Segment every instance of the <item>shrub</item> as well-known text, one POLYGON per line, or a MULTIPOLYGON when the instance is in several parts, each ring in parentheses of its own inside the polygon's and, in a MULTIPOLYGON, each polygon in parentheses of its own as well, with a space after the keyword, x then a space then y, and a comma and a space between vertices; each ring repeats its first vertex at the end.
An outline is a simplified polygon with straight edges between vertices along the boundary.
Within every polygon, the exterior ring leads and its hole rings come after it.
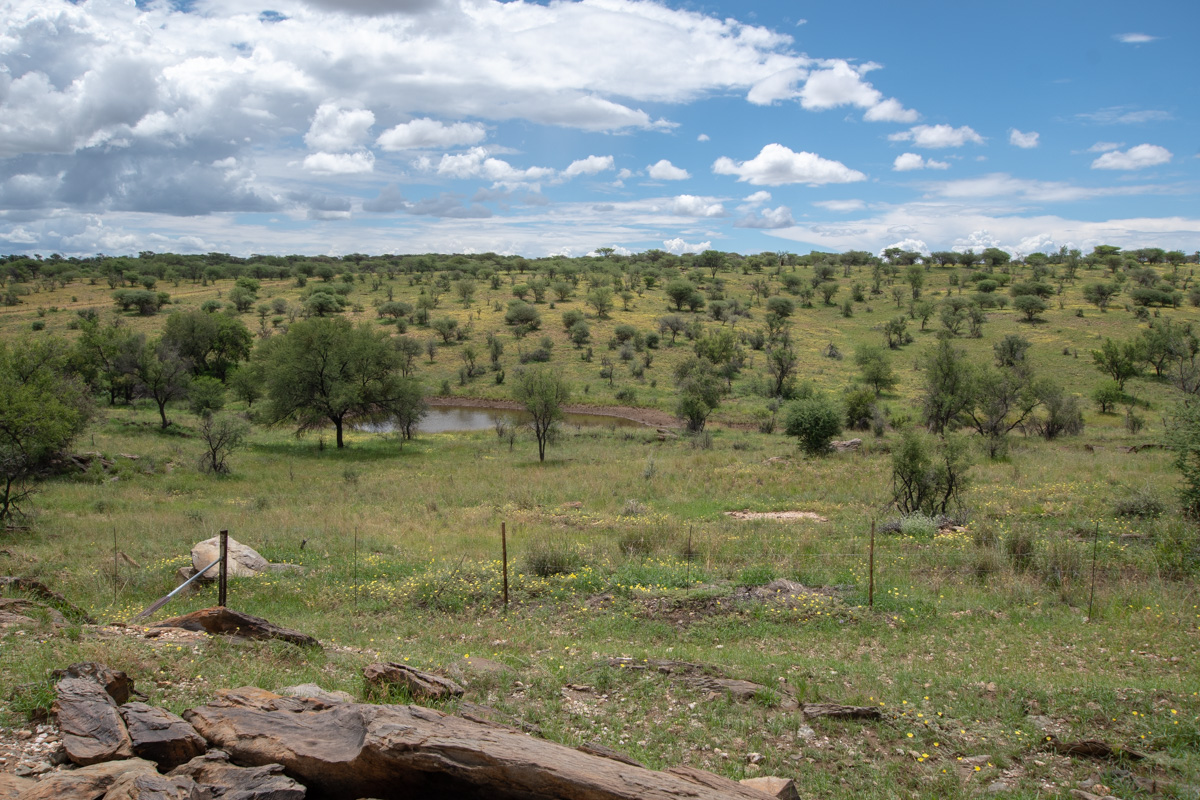
POLYGON ((904 517, 900 520, 900 533, 907 536, 930 539, 938 532, 938 520, 928 515, 918 512, 904 517))
POLYGON ((1025 572, 1033 563, 1036 547, 1036 543, 1031 533, 1020 531, 1012 531, 1004 541, 1004 550, 1016 572, 1025 572))
POLYGON ((1143 487, 1134 490, 1114 503, 1113 510, 1114 515, 1118 517, 1129 517, 1145 519, 1152 519, 1161 516, 1165 510, 1165 503, 1155 494, 1143 487))
POLYGON ((892 455, 893 501, 899 510, 906 515, 920 512, 930 516, 947 513, 949 509, 959 503, 968 483, 966 474, 970 467, 967 441, 961 436, 948 436, 943 439, 909 430, 905 432, 892 455))
POLYGON ((526 557, 526 565, 528 570, 538 577, 550 577, 554 575, 571 573, 577 571, 583 564, 583 559, 580 553, 562 544, 544 540, 534 543, 526 557))
POLYGON ((831 439, 842 431, 843 410, 834 401, 823 395, 818 395, 791 403, 787 408, 785 418, 785 431, 787 435, 796 437, 801 448, 809 455, 819 455, 829 451, 831 439))

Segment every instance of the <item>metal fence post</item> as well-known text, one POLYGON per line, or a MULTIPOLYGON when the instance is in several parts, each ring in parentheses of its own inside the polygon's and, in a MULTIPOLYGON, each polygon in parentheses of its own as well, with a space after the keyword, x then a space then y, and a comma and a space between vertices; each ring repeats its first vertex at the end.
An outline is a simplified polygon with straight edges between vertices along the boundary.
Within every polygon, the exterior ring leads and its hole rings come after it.
POLYGON ((218 606, 222 607, 226 606, 227 596, 227 581, 228 571, 227 567, 228 555, 228 530, 221 530, 219 534, 219 545, 220 549, 219 560, 218 597, 218 606))

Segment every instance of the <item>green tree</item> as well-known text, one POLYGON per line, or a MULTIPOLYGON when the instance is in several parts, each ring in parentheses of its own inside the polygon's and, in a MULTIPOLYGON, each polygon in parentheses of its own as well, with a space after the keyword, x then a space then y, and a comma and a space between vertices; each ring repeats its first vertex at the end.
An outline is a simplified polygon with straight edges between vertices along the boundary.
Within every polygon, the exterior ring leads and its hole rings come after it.
POLYGON ((925 353, 920 362, 924 373, 923 385, 921 391, 921 411, 923 420, 932 433, 941 434, 954 424, 973 400, 971 370, 965 352, 953 346, 949 339, 941 339, 933 348, 925 353))
POLYGON ((789 404, 785 411, 785 434, 796 437, 802 450, 809 455, 821 455, 829 452, 832 439, 841 432, 844 415, 843 411, 834 400, 823 394, 817 394, 810 397, 797 400, 789 404))
POLYGON ((1096 305, 1103 313, 1111 302, 1112 298, 1119 294, 1121 288, 1118 284, 1106 282, 1097 282, 1083 286, 1083 296, 1086 301, 1096 305))
POLYGON ((606 319, 613 306, 613 294, 612 289, 606 286, 597 286, 588 292, 586 298, 586 303, 595 310, 598 319, 606 319))
POLYGON ((265 393, 265 372, 260 362, 250 361, 239 366, 228 375, 226 384, 230 393, 237 399, 246 403, 248 408, 252 408, 254 402, 262 398, 265 393))
POLYGON ((249 424, 234 414, 226 412, 205 415, 200 422, 198 429, 199 437, 205 448, 200 460, 200 469, 204 472, 220 475, 229 474, 231 470, 227 460, 233 452, 241 447, 250 429, 249 424))
POLYGON ((951 435, 941 438, 911 430, 905 432, 892 454, 893 503, 904 514, 920 513, 930 516, 945 514, 960 502, 961 496, 968 486, 967 473, 970 467, 969 448, 964 437, 951 435))
POLYGON ((221 381, 209 376, 202 376, 193 379, 188 389, 188 400, 190 410, 198 416, 207 417, 224 408, 226 395, 226 386, 221 381))
POLYGON ((0 525, 9 523, 21 517, 21 507, 34 491, 32 483, 37 473, 52 457, 66 449, 89 421, 91 407, 85 385, 68 368, 68 350, 59 340, 52 340, 0 343, 0 525))
POLYGON ((897 379, 891 365, 887 350, 883 347, 878 345, 862 345, 855 350, 855 363, 859 367, 861 380, 873 389, 876 396, 893 388, 897 384, 897 379))
POLYGON ((722 387, 721 377, 712 363, 705 358, 694 356, 686 359, 677 366, 674 374, 677 392, 676 415, 684 422, 688 432, 697 433, 703 431, 708 417, 719 406, 722 387))
POLYGON ((155 401, 160 414, 162 429, 171 425, 164 410, 170 401, 186 397, 192 377, 191 363, 186 359, 182 358, 174 347, 162 340, 147 342, 144 337, 134 365, 135 392, 138 396, 150 398, 155 401))
POLYGON ((225 314, 212 314, 197 310, 174 312, 168 316, 163 332, 163 341, 191 363, 195 375, 209 375, 224 381, 230 369, 249 358, 253 341, 252 334, 240 320, 225 314))
POLYGON ((521 404, 532 417, 531 423, 538 446, 539 461, 544 462, 546 445, 563 413, 563 406, 570 400, 570 387, 560 376, 558 371, 544 367, 520 370, 517 376, 513 391, 515 400, 521 404))
POLYGON ((1093 362, 1099 371, 1109 376, 1116 383, 1118 391, 1124 392, 1125 383, 1130 379, 1140 375, 1140 364, 1142 360, 1142 354, 1137 342, 1133 341, 1119 344, 1107 336, 1103 341, 1100 349, 1092 351, 1093 362))
POLYGON ((264 341, 256 355, 264 365, 268 399, 266 418, 273 424, 288 422, 295 424, 298 434, 332 423, 336 432, 336 446, 342 449, 344 424, 351 419, 365 421, 386 419, 393 411, 392 406, 402 391, 397 352, 385 336, 366 325, 356 327, 344 318, 318 318, 293 323, 286 334, 264 341))
POLYGON ((1013 303, 1014 309, 1023 314, 1026 322, 1035 322, 1049 307, 1046 301, 1036 295, 1019 295, 1014 298, 1013 303))
POLYGON ((688 301, 691 295, 696 292, 696 288, 691 282, 684 279, 676 279, 668 282, 664 290, 667 296, 674 305, 675 311, 681 311, 683 307, 688 301))

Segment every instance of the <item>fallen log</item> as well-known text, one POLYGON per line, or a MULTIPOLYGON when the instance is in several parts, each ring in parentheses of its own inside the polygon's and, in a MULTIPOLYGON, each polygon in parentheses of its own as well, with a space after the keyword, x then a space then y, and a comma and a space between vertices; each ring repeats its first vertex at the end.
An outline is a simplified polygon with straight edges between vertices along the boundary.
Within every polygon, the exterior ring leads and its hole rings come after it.
POLYGON ((54 604, 56 608, 83 624, 95 624, 95 620, 60 594, 51 590, 39 581, 25 578, 10 576, 0 576, 0 589, 9 588, 35 596, 54 604))
POLYGON ((1145 755, 1136 751, 1112 746, 1100 740, 1089 739, 1070 742, 1064 742, 1049 734, 1046 738, 1046 747, 1062 755, 1071 756, 1080 756, 1102 760, 1119 761, 1136 761, 1144 759, 1145 755))
POLYGON ((184 716, 211 745, 228 752, 232 762, 245 766, 283 765, 285 774, 306 785, 312 798, 372 797, 387 800, 416 797, 454 797, 458 800, 493 798, 500 800, 682 800, 766 800, 772 796, 694 769, 689 776, 647 770, 491 725, 480 725, 424 707, 341 704, 327 710, 297 713, 232 706, 209 705, 185 711, 184 716))

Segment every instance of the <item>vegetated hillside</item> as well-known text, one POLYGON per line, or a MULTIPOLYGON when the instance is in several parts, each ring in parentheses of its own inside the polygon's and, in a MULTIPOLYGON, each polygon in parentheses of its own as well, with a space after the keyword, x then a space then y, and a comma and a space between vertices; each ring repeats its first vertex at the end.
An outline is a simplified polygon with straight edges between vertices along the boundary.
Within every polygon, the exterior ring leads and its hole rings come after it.
MULTIPOLYGON (((234 302, 259 348, 308 314, 343 315, 420 345, 411 368, 427 392, 509 400, 521 359, 541 349, 583 402, 676 409, 676 368, 701 350, 727 390, 711 419, 735 425, 677 439, 638 429, 565 430, 540 464, 532 438, 484 432, 397 439, 349 430, 344 451, 325 437, 256 425, 223 477, 200 470, 202 415, 171 399, 165 430, 156 404, 98 382, 97 413, 73 449, 93 453, 39 484, 24 528, 8 531, 0 548, 0 573, 38 577, 103 622, 124 621, 172 588, 191 545, 225 528, 273 560, 305 569, 233 581, 230 605, 316 636, 327 646, 320 654, 279 645, 148 639, 136 628, 57 627, 48 612, 3 633, 0 684, 17 687, 0 712, 11 725, 52 702, 44 670, 90 659, 128 670, 153 702, 180 711, 226 686, 318 683, 365 697, 361 667, 378 658, 467 674, 468 699, 569 745, 597 741, 655 767, 689 763, 733 777, 779 773, 797 779, 803 796, 862 797, 1062 794, 1091 779, 1130 797, 1145 778, 1168 783, 1178 795, 1200 781, 1200 682, 1195 675, 1197 532, 1180 508, 1171 454, 1157 445, 1177 393, 1191 383, 1192 266, 1102 251, 1052 262, 904 265, 853 253, 844 258, 644 255, 526 262, 492 255, 325 259, 156 256, 83 262, 6 263, 26 278, 5 287, 19 303, 0 309, 3 341, 11 345, 58 336, 76 341, 110 325, 117 289, 153 292, 119 316, 125 329, 161 336, 171 313, 234 302), (917 428, 938 330, 958 329, 947 341, 976 367, 1048 380, 1079 401, 1084 432, 1046 440, 1032 424, 1012 430, 1008 452, 988 458, 988 438, 967 425, 967 482, 947 521, 894 509, 895 467, 917 428), (838 401, 864 382, 854 355, 871 345, 897 379, 877 398, 861 451, 805 456, 783 431, 790 396, 810 396, 805 380, 838 401), (722 674, 774 687, 743 703, 655 672, 611 666, 616 656, 714 664, 722 674), (1091 396, 1108 381, 1091 356, 1107 339, 1124 346, 1144 376, 1127 378, 1101 414, 1091 396), (883 708, 881 722, 803 721, 785 707, 788 697, 883 708), (1104 762, 1054 751, 1046 740, 1094 739, 1149 755, 1145 762, 1104 762), (768 351, 791 347, 797 365, 782 387, 767 365, 768 351), (507 529, 511 607, 501 606, 500 524, 507 529), (561 315, 582 312, 590 342, 571 342, 561 315), (753 590, 778 577, 803 584, 767 601, 753 590), (733 510, 808 512, 798 519, 734 519, 733 510), (1155 378, 1150 359, 1162 331, 1177 332, 1155 378), (542 323, 534 330, 526 307, 509 305, 521 285, 542 323), (1013 310, 1018 298, 1043 293, 1048 309, 1013 310), (467 655, 504 665, 496 672, 470 673, 467 655), (740 347, 745 361, 735 374, 721 358, 740 347), (981 297, 984 314, 953 301, 981 297)), ((214 589, 170 603, 164 616, 214 604, 214 589)), ((236 379, 237 369, 210 354, 202 377, 236 379)), ((1045 421, 1044 385, 1027 387, 1045 421)), ((248 410, 236 391, 227 406, 248 410)))
MULTIPOLYGON (((171 312, 200 308, 235 315, 261 340, 280 333, 303 316, 339 314, 413 339, 415 373, 428 393, 499 399, 511 398, 510 386, 499 381, 522 363, 547 359, 572 385, 576 402, 676 409, 675 367, 696 352, 695 340, 729 332, 733 342, 716 338, 705 353, 716 360, 727 385, 713 420, 734 423, 760 423, 801 381, 838 394, 859 380, 854 354, 865 346, 895 345, 886 350, 897 382, 881 394, 880 409, 910 419, 923 381, 917 362, 939 336, 949 335, 974 363, 991 362, 995 343, 1014 335, 1029 341, 1028 362, 1036 373, 1083 397, 1088 426, 1120 425, 1122 417, 1096 414, 1088 397, 1107 379, 1094 367, 1091 353, 1107 338, 1131 342, 1167 320, 1186 325, 1197 318, 1194 265, 1180 254, 1151 249, 1122 253, 1104 246, 1086 257, 1075 251, 1016 262, 997 249, 967 256, 939 252, 914 264, 916 253, 891 252, 882 260, 864 253, 795 255, 768 253, 747 257, 715 251, 680 258, 656 250, 637 255, 529 260, 492 254, 443 256, 251 257, 144 254, 138 258, 99 258, 81 261, 9 259, 0 327, 3 336, 75 336, 81 311, 95 310, 103 323, 117 314, 130 329, 155 335, 171 312), (784 378, 772 374, 770 352, 789 351, 784 378), (583 315, 573 339, 563 315, 583 315), (113 295, 127 302, 120 312, 113 295)), ((1167 379, 1131 381, 1127 396, 1160 409, 1170 395, 1167 379)), ((1160 359, 1158 370, 1168 373, 1177 361, 1160 359)), ((1142 371, 1153 375, 1156 367, 1142 358, 1142 371)))

